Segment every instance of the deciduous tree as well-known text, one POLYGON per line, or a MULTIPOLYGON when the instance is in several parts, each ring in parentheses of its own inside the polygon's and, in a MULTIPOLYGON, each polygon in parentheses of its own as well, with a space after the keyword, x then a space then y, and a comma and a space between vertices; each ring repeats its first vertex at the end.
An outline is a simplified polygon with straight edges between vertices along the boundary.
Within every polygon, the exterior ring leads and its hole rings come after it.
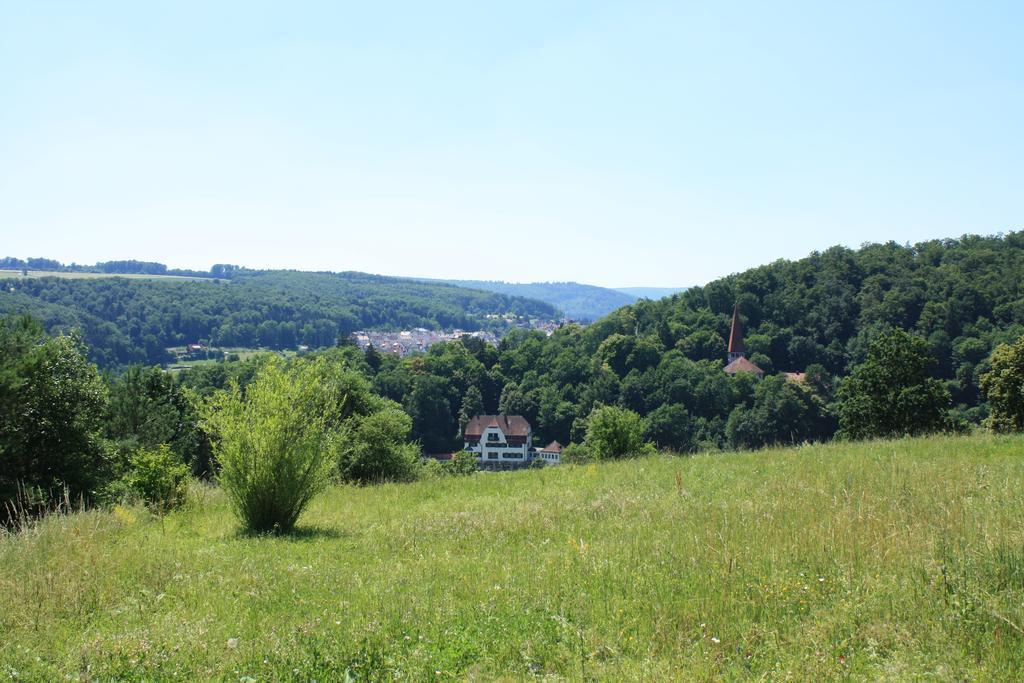
POLYGON ((992 354, 990 360, 991 369, 981 377, 981 388, 988 400, 990 409, 987 425, 997 432, 1017 432, 1024 431, 1024 337, 1020 337, 1014 344, 1000 344, 992 354))
POLYGON ((914 435, 944 430, 952 426, 947 414, 950 404, 950 396, 942 383, 928 375, 927 368, 934 361, 926 354, 926 343, 924 339, 895 328, 871 341, 865 362, 855 367, 851 376, 842 383, 838 392, 838 410, 840 435, 846 438, 857 439, 914 435))
POLYGON ((27 316, 0 318, 0 499, 9 500, 19 485, 57 493, 65 486, 72 496, 90 498, 111 475, 109 450, 102 436, 102 421, 107 403, 107 389, 95 366, 86 360, 84 348, 77 336, 47 336, 39 322, 27 316))

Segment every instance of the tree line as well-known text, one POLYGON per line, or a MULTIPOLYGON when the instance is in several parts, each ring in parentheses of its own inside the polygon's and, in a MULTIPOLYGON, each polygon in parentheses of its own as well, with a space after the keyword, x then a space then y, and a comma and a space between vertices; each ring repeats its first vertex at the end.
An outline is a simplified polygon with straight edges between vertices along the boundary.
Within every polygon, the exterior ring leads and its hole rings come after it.
POLYGON ((91 265, 73 263, 64 264, 54 259, 35 257, 24 259, 9 256, 0 258, 0 270, 21 270, 76 273, 167 275, 191 277, 230 278, 240 272, 257 272, 236 265, 226 264, 216 264, 208 271, 201 271, 190 269, 170 268, 163 263, 137 260, 117 260, 101 262, 91 265))
MULTIPOLYGON (((213 364, 178 378, 156 367, 134 366, 120 376, 102 375, 85 357, 81 341, 73 335, 47 336, 39 323, 28 317, 0 318, 0 523, 17 526, 71 498, 90 505, 140 501, 160 515, 187 500, 190 476, 213 478, 222 486, 243 525, 254 532, 289 532, 315 494, 332 481, 368 483, 473 474, 477 466, 471 454, 461 453, 445 463, 421 458, 421 444, 413 440, 414 419, 398 403, 374 393, 367 373, 375 355, 347 346, 289 361, 269 353, 245 362, 213 364)), ((964 429, 964 422, 949 411, 950 395, 942 382, 927 375, 928 358, 922 338, 895 328, 873 340, 866 357, 840 385, 833 405, 824 404, 816 387, 772 376, 755 385, 750 403, 738 406, 727 419, 726 433, 748 447, 829 437, 828 432, 815 432, 834 410, 840 438, 854 439, 908 435, 964 429)), ((597 403, 580 425, 579 442, 570 443, 562 455, 567 463, 647 455, 691 434, 691 420, 684 408, 662 407, 645 417, 618 405, 597 403)), ((1024 339, 997 347, 980 382, 992 405, 987 425, 998 432, 1024 430, 1024 339)), ((485 410, 480 404, 461 410, 460 421, 485 410)), ((471 389, 468 394, 482 404, 482 393, 471 389)))

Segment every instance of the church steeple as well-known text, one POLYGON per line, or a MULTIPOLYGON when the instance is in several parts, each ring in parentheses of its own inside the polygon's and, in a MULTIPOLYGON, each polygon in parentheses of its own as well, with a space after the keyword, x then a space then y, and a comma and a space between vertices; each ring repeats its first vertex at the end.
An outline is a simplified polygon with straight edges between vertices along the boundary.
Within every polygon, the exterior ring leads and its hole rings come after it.
POLYGON ((727 362, 731 363, 739 358, 745 357, 745 349, 743 341, 743 334, 742 325, 739 314, 739 307, 738 302, 734 306, 733 316, 727 356, 727 362))

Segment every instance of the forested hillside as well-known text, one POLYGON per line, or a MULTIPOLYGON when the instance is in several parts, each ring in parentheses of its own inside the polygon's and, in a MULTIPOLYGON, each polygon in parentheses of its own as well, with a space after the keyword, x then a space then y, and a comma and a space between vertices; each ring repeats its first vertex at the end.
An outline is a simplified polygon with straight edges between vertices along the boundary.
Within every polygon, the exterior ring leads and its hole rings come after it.
POLYGON ((501 328, 505 323, 484 316, 510 313, 518 316, 555 318, 558 311, 543 302, 441 284, 357 273, 314 273, 287 271, 235 271, 231 280, 189 281, 159 281, 119 279, 11 278, 3 281, 0 291, 0 313, 30 313, 44 322, 48 330, 80 328, 89 348, 90 358, 105 368, 138 362, 157 363, 167 360, 166 347, 201 341, 224 346, 294 348, 298 343, 316 347, 333 345, 338 337, 360 328, 395 329, 414 327, 475 330, 486 327, 501 328))
POLYGON ((725 278, 659 301, 642 301, 618 310, 588 327, 566 326, 549 336, 520 330, 508 335, 499 350, 470 342, 434 346, 425 356, 403 360, 374 357, 371 369, 377 391, 403 403, 414 420, 414 433, 429 451, 455 447, 460 415, 496 411, 527 416, 542 440, 582 441, 586 418, 597 404, 618 405, 647 417, 647 436, 660 446, 681 450, 728 445, 749 446, 831 437, 837 426, 832 405, 838 380, 864 359, 870 342, 889 328, 902 328, 923 339, 931 376, 943 382, 959 420, 978 422, 987 412, 977 384, 995 345, 1024 335, 1024 232, 1002 236, 930 241, 912 246, 873 244, 854 251, 838 246, 797 261, 780 261, 725 278), (727 376, 722 369, 734 303, 739 303, 750 356, 769 376, 759 384, 749 375, 727 376), (770 375, 780 371, 808 371, 806 383, 786 382, 770 375))
MULTIPOLYGON (((775 262, 657 301, 644 300, 619 309, 586 328, 569 324, 551 334, 512 329, 497 349, 473 339, 436 345, 428 353, 404 359, 372 352, 354 361, 380 395, 399 401, 413 421, 413 435, 428 453, 453 450, 466 417, 483 411, 525 415, 532 424, 540 441, 583 442, 588 419, 595 407, 609 405, 634 411, 644 418, 645 438, 663 448, 685 451, 831 438, 839 426, 839 387, 855 366, 864 362, 871 344, 895 328, 911 332, 916 342, 892 338, 908 352, 895 362, 920 366, 943 386, 928 390, 951 407, 951 419, 962 424, 981 421, 988 412, 978 387, 994 346, 1024 336, 1024 232, 1004 236, 935 240, 915 245, 871 244, 858 250, 836 247, 800 260, 775 262), (749 358, 767 372, 766 380, 722 373, 732 309, 739 304, 749 358), (787 381, 775 375, 781 371, 806 372, 805 382, 787 381)), ((92 358, 104 366, 163 360, 164 347, 205 338, 214 344, 279 348, 332 345, 337 335, 359 327, 480 327, 486 313, 510 311, 521 315, 554 316, 554 307, 535 301, 451 286, 350 273, 240 272, 230 282, 16 279, 3 282, 0 311, 29 310, 51 328, 81 326, 92 358)), ((236 362, 195 369, 181 379, 201 393, 231 377, 251 377, 253 363, 236 362)))
POLYGON ((546 302, 557 308, 569 319, 584 322, 590 322, 606 315, 618 308, 636 301, 639 295, 633 295, 622 291, 572 282, 511 283, 499 281, 461 280, 444 280, 448 284, 499 293, 511 296, 526 297, 546 302))

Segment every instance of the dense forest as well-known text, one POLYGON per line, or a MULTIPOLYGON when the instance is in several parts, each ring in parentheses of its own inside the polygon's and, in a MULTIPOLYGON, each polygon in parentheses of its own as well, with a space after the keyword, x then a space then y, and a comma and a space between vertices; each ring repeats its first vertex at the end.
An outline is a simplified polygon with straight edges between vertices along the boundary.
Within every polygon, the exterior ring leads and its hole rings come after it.
POLYGON ((470 340, 431 347, 427 354, 402 360, 371 354, 368 370, 378 392, 403 404, 414 420, 414 434, 429 452, 455 448, 461 419, 477 411, 524 414, 542 440, 581 441, 586 418, 597 404, 618 405, 646 416, 650 439, 662 446, 683 450, 827 438, 837 429, 833 404, 838 381, 865 359, 871 342, 893 327, 911 332, 930 360, 927 372, 948 391, 955 416, 965 424, 982 420, 988 410, 979 393, 979 378, 995 345, 1024 336, 1024 232, 1002 236, 936 240, 913 245, 871 244, 857 250, 835 247, 796 261, 781 261, 736 274, 658 301, 644 300, 622 308, 586 328, 568 324, 548 337, 539 332, 513 331, 496 350, 470 340), (728 376, 722 372, 733 305, 738 302, 745 327, 748 356, 769 375, 759 384, 748 375, 728 376), (808 372, 805 384, 780 381, 770 375, 784 371, 808 372), (750 422, 760 415, 770 422, 751 437, 750 422))
POLYGON ((565 314, 568 319, 583 322, 590 322, 598 319, 625 305, 635 302, 642 295, 634 295, 618 290, 571 282, 511 283, 500 281, 462 280, 443 280, 448 284, 493 292, 513 296, 521 296, 547 302, 565 314))
POLYGON ((392 329, 423 327, 431 329, 502 330, 506 322, 486 316, 507 315, 549 319, 559 317, 554 307, 539 301, 434 283, 356 273, 315 273, 288 271, 221 270, 233 277, 206 281, 132 280, 121 278, 11 278, 1 282, 0 313, 29 313, 41 320, 49 331, 80 328, 91 359, 103 368, 114 368, 133 363, 162 363, 168 361, 167 347, 199 342, 222 346, 288 348, 301 344, 316 348, 335 345, 336 340, 359 328, 392 329))

